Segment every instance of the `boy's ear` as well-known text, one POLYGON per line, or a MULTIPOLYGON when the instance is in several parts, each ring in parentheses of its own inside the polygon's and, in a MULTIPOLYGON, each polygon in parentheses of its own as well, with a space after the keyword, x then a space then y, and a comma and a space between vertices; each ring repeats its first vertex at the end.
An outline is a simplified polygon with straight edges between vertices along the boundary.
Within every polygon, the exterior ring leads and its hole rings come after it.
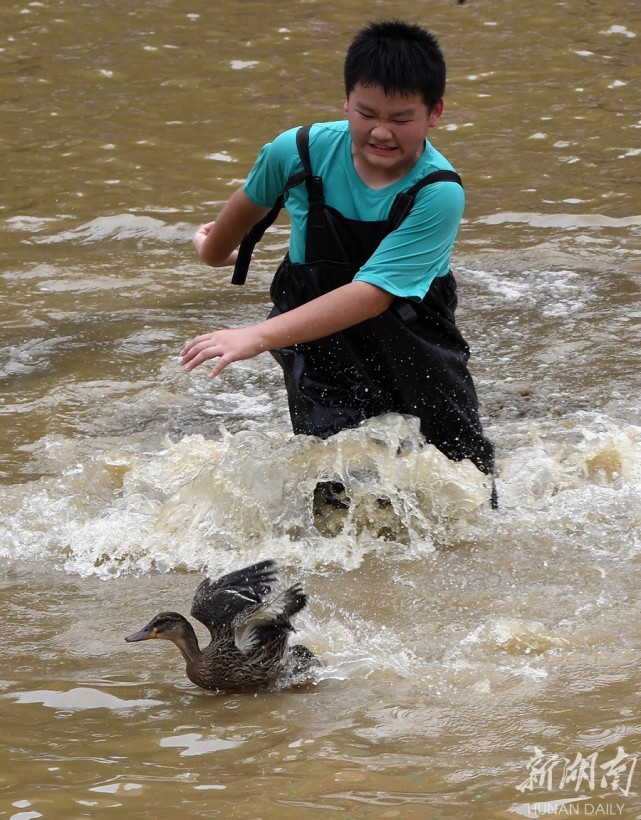
POLYGON ((348 110, 348 100, 346 97, 345 100, 343 104, 343 109, 346 113, 348 110))
POLYGON ((444 107, 444 100, 442 97, 435 105, 430 113, 428 123, 429 127, 433 127, 437 125, 443 113, 444 107))

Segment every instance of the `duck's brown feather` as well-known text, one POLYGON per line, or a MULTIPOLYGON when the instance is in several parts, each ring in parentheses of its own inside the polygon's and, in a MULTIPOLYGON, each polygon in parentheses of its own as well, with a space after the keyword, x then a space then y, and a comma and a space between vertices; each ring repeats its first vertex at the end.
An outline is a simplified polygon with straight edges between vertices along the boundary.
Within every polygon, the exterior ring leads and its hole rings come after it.
POLYGON ((266 560, 228 574, 216 580, 204 579, 197 588, 191 608, 191 615, 205 625, 213 635, 221 627, 228 626, 235 617, 251 604, 259 605, 265 596, 271 592, 272 585, 278 578, 275 562, 271 560, 266 560))
POLYGON ((190 613, 210 630, 211 643, 201 651, 192 625, 182 616, 174 612, 160 613, 141 630, 125 639, 132 642, 162 637, 175 643, 185 658, 187 675, 192 682, 204 688, 218 690, 241 690, 269 688, 304 674, 319 663, 311 651, 301 644, 289 647, 289 634, 294 631, 290 618, 305 607, 308 599, 299 583, 278 594, 266 599, 278 577, 275 562, 264 561, 228 574, 216 580, 205 579, 197 588, 190 613))

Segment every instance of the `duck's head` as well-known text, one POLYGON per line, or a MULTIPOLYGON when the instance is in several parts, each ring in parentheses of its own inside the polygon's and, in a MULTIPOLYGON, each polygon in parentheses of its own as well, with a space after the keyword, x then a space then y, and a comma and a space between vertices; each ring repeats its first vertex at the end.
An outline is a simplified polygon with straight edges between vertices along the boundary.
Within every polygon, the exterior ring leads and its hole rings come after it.
POLYGON ((153 639, 166 639, 175 642, 179 642, 189 635, 193 634, 193 629, 188 621, 183 616, 176 612, 162 612, 157 615, 142 629, 124 638, 128 642, 135 642, 153 639))

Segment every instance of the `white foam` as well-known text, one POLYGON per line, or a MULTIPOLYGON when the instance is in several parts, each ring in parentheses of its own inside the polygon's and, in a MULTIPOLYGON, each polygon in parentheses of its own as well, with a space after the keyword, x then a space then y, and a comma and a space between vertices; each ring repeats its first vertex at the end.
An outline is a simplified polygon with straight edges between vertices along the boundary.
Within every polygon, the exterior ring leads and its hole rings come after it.
POLYGON ((159 569, 211 567, 213 572, 225 563, 220 556, 233 550, 239 560, 251 560, 269 544, 269 554, 296 556, 304 567, 333 561, 345 566, 357 565, 369 551, 396 545, 406 553, 431 551, 434 532, 452 517, 462 521, 487 502, 489 491, 486 478, 469 462, 453 463, 431 446, 422 446, 416 420, 391 415, 356 430, 346 431, 326 441, 258 431, 239 433, 214 442, 199 435, 186 437, 155 452, 133 453, 128 449, 112 449, 82 462, 71 440, 50 441, 51 457, 59 461, 59 478, 36 481, 32 487, 16 487, 4 498, 5 507, 19 508, 13 516, 3 516, 0 553, 8 558, 52 560, 70 572, 104 577, 159 569), (338 537, 327 537, 319 531, 312 507, 315 485, 320 481, 341 481, 350 499, 349 510, 331 512, 340 517, 333 527, 338 537))
MULTIPOLYGON (((487 479, 469 462, 452 463, 431 446, 421 447, 415 421, 393 415, 324 441, 261 431, 236 433, 215 441, 192 435, 152 452, 132 452, 132 448, 113 448, 82 457, 75 441, 58 438, 49 442, 50 457, 60 465, 57 476, 9 488, 0 499, 0 553, 5 559, 48 561, 74 574, 106 577, 180 568, 217 572, 228 567, 231 552, 237 565, 269 555, 307 569, 333 563, 348 569, 359 565, 369 552, 414 558, 431 554, 435 546, 488 536, 488 531, 519 539, 531 528, 548 527, 557 534, 579 525, 595 532, 586 541, 598 550, 601 532, 615 524, 614 504, 638 525, 640 513, 634 499, 641 485, 641 434, 638 427, 593 414, 578 413, 570 424, 546 420, 513 421, 511 436, 521 444, 499 461, 500 512, 489 511, 487 479), (350 500, 348 510, 328 508, 326 519, 319 519, 313 509, 313 489, 319 481, 341 481, 350 500), (610 510, 595 516, 595 509, 610 510)), ((625 552, 635 551, 634 541, 625 541, 625 552)))
POLYGON ((149 699, 124 699, 96 689, 87 687, 77 687, 67 691, 47 690, 34 690, 26 692, 15 692, 10 695, 20 704, 40 703, 47 707, 60 710, 78 711, 96 709, 107 709, 113 711, 119 711, 144 708, 161 705, 161 701, 149 699))
POLYGON ((67 242, 84 244, 109 240, 148 240, 173 244, 182 241, 187 241, 193 233, 193 226, 181 223, 171 225, 153 217, 128 213, 99 217, 79 226, 53 234, 32 239, 32 241, 42 244, 53 244, 67 242))

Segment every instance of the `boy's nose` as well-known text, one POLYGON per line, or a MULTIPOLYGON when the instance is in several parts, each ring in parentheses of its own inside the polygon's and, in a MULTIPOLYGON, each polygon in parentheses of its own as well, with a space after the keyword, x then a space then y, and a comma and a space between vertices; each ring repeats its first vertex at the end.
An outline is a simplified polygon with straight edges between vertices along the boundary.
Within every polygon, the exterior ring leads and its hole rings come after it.
POLYGON ((372 136, 382 141, 386 141, 393 138, 393 134, 390 128, 382 122, 378 122, 370 132, 372 136))

